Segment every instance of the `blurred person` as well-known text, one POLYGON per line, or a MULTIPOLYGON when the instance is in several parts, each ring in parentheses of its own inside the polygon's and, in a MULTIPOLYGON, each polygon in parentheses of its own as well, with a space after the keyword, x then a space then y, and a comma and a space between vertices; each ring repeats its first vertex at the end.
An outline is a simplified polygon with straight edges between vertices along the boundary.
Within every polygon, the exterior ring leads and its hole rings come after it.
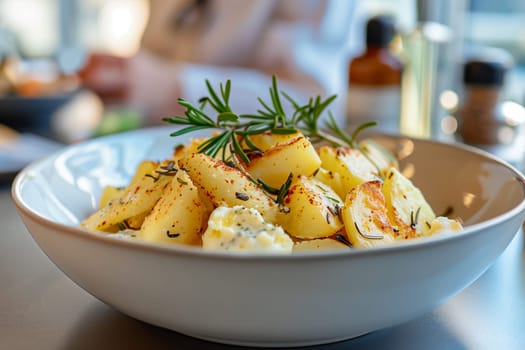
POLYGON ((128 61, 129 100, 147 116, 146 124, 158 124, 162 117, 181 113, 181 108, 177 103, 177 98, 181 96, 190 99, 193 91, 200 91, 191 84, 199 84, 199 88, 204 88, 204 80, 197 77, 209 78, 213 82, 232 78, 232 98, 254 100, 257 95, 266 97, 271 75, 276 75, 281 85, 291 87, 307 96, 323 93, 320 84, 297 65, 294 49, 301 33, 316 33, 323 18, 328 0, 150 0, 150 17, 142 37, 140 51, 128 61), (255 87, 251 93, 246 91, 253 87, 255 75, 249 75, 250 71, 261 73, 266 77, 260 90, 255 87), (241 97, 233 93, 240 84, 241 97), (245 89, 242 84, 248 84, 245 89))

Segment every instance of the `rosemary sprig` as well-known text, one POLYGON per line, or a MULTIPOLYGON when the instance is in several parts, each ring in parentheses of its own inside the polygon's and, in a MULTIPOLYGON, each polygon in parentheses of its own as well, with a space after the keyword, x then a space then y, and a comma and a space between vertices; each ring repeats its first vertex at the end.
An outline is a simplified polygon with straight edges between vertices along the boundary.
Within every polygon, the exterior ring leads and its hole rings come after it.
POLYGON ((377 125, 377 122, 370 122, 359 125, 352 133, 349 138, 348 134, 339 127, 336 122, 335 119, 331 113, 329 113, 329 119, 327 122, 327 127, 339 137, 343 141, 351 148, 357 148, 356 139, 360 132, 367 128, 369 128, 377 125))
POLYGON ((218 134, 211 137, 199 146, 199 151, 213 157, 222 154, 222 160, 229 164, 239 165, 238 159, 246 164, 250 164, 250 155, 262 152, 250 141, 250 136, 263 133, 269 131, 276 134, 290 134, 300 131, 313 142, 325 141, 337 146, 357 147, 356 138, 361 131, 377 124, 373 122, 361 125, 350 135, 340 128, 331 113, 322 128, 320 124, 321 117, 328 107, 335 99, 336 94, 324 99, 320 96, 310 99, 304 104, 300 104, 289 95, 279 90, 276 77, 273 75, 269 93, 270 98, 268 103, 259 97, 257 99, 261 106, 255 114, 237 114, 230 108, 231 81, 227 80, 225 84, 220 83, 218 92, 214 89, 210 82, 206 80, 208 95, 199 100, 200 106, 196 106, 182 98, 178 100, 179 104, 186 108, 184 116, 176 116, 162 119, 166 122, 186 126, 170 134, 177 136, 205 129, 219 130, 218 134), (281 96, 291 105, 293 111, 290 116, 286 114, 281 96), (217 114, 213 117, 206 113, 204 109, 208 104, 217 114))

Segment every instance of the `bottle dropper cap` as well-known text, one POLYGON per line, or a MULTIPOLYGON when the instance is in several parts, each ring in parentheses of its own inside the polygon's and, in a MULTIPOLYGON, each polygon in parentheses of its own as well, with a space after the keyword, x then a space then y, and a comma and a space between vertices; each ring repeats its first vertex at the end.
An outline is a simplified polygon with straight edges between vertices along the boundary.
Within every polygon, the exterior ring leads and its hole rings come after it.
POLYGON ((385 47, 389 45, 396 33, 394 22, 394 17, 387 15, 381 15, 379 16, 375 16, 369 19, 367 23, 366 32, 366 45, 385 47))

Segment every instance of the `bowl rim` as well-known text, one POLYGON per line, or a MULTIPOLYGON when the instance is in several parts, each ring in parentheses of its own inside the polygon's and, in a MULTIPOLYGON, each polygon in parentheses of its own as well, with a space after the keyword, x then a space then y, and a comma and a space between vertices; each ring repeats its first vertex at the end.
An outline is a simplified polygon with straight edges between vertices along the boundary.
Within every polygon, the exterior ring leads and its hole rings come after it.
POLYGON ((397 242, 395 244, 363 249, 305 251, 288 254, 266 252, 257 253, 205 250, 201 247, 150 242, 138 239, 119 238, 113 237, 109 234, 86 229, 79 226, 72 226, 55 222, 41 215, 30 207, 21 196, 20 192, 24 182, 31 177, 31 172, 45 163, 72 149, 103 141, 117 140, 121 138, 125 138, 137 133, 155 133, 168 128, 158 127, 145 128, 101 137, 80 143, 70 145, 28 165, 15 176, 11 186, 11 197, 21 216, 27 216, 39 224, 57 232, 73 235, 77 238, 91 240, 116 247, 160 253, 169 255, 174 254, 198 258, 252 261, 276 261, 350 258, 364 255, 370 256, 409 250, 416 250, 435 245, 446 244, 456 240, 466 239, 471 235, 477 234, 480 228, 495 226, 525 212, 525 175, 507 162, 487 152, 475 147, 455 142, 450 143, 401 135, 395 135, 377 134, 381 137, 397 139, 406 139, 448 147, 473 153, 497 163, 512 172, 523 188, 523 197, 520 203, 510 210, 487 220, 464 227, 463 231, 413 239, 397 242))

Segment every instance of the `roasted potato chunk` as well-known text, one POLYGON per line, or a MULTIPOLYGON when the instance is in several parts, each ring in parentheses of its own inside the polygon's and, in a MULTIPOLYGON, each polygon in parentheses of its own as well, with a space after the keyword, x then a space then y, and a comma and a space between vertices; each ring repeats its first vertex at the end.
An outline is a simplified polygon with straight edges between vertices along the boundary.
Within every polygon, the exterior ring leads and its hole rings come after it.
POLYGON ((384 195, 386 200, 386 204, 391 222, 398 230, 398 238, 405 239, 423 236, 428 232, 432 222, 436 216, 421 192, 411 181, 404 176, 395 168, 390 168, 387 172, 382 189, 384 195))
POLYGON ((121 188, 112 186, 107 186, 103 189, 99 202, 99 207, 103 207, 107 205, 111 200, 114 200, 118 198, 123 195, 124 189, 125 188, 121 188))
POLYGON ((349 249, 349 246, 335 239, 331 238, 324 238, 318 239, 306 240, 294 243, 293 252, 303 252, 323 250, 342 250, 349 249))
POLYGON ((365 139, 359 142, 359 148, 378 169, 381 175, 385 175, 390 168, 394 168, 399 169, 399 165, 397 159, 386 149, 382 146, 376 142, 370 139, 365 139))
POLYGON ((278 223, 291 235, 298 238, 310 239, 327 237, 332 235, 342 228, 343 224, 339 217, 339 211, 343 203, 339 196, 329 187, 317 180, 303 176, 298 176, 293 181, 287 195, 284 200, 284 205, 287 210, 280 210, 278 217, 278 223))
POLYGON ((240 205, 258 210, 267 222, 275 223, 278 209, 274 201, 259 188, 254 182, 238 169, 229 166, 223 162, 215 159, 204 154, 196 153, 178 160, 180 167, 186 171, 196 186, 200 188, 216 207, 223 205, 229 207, 240 205))
POLYGON ((266 151, 263 155, 252 160, 247 167, 248 172, 255 178, 260 179, 272 187, 279 188, 287 179, 289 174, 310 176, 320 167, 321 161, 315 149, 307 138, 302 135, 292 139, 285 143, 278 143, 266 151))
POLYGON ((162 195, 164 188, 171 180, 171 176, 161 175, 160 173, 174 172, 178 170, 174 168, 173 162, 163 162, 151 171, 142 171, 146 168, 151 169, 149 165, 141 165, 131 182, 120 197, 109 201, 106 205, 82 222, 81 226, 89 229, 114 232, 114 228, 128 219, 146 212, 150 211, 162 195))
POLYGON ((187 173, 183 171, 179 171, 172 178, 171 182, 166 186, 160 199, 149 214, 144 220, 141 229, 142 237, 146 241, 184 244, 193 245, 200 245, 203 219, 206 214, 206 208, 204 204, 200 199, 197 187, 193 184, 187 173))
POLYGON ((346 195, 340 174, 332 171, 327 170, 323 168, 319 168, 314 174, 314 178, 328 186, 337 193, 340 198, 345 198, 346 195))
POLYGON ((174 149, 173 156, 173 160, 177 160, 184 157, 188 156, 193 153, 197 153, 198 152, 198 148, 201 144, 207 140, 207 138, 191 138, 188 144, 181 144, 175 147, 174 149))
POLYGON ((346 193, 354 187, 364 182, 377 179, 377 169, 358 149, 338 148, 328 146, 324 146, 319 149, 319 155, 322 161, 322 167, 328 170, 339 174, 343 185, 343 192, 346 193))
POLYGON ((129 218, 125 220, 124 225, 125 228, 128 228, 132 230, 140 230, 144 221, 144 220, 149 213, 149 211, 143 213, 129 218))
POLYGON ((278 144, 284 144, 302 135, 300 133, 282 134, 274 134, 270 132, 267 132, 259 134, 251 135, 249 137, 249 142, 263 152, 268 150, 278 144))
POLYGON ((352 189, 346 197, 344 206, 342 210, 342 216, 348 239, 353 246, 361 248, 366 248, 380 246, 394 242, 394 229, 389 220, 384 196, 381 190, 381 181, 375 180, 360 184, 352 189))

